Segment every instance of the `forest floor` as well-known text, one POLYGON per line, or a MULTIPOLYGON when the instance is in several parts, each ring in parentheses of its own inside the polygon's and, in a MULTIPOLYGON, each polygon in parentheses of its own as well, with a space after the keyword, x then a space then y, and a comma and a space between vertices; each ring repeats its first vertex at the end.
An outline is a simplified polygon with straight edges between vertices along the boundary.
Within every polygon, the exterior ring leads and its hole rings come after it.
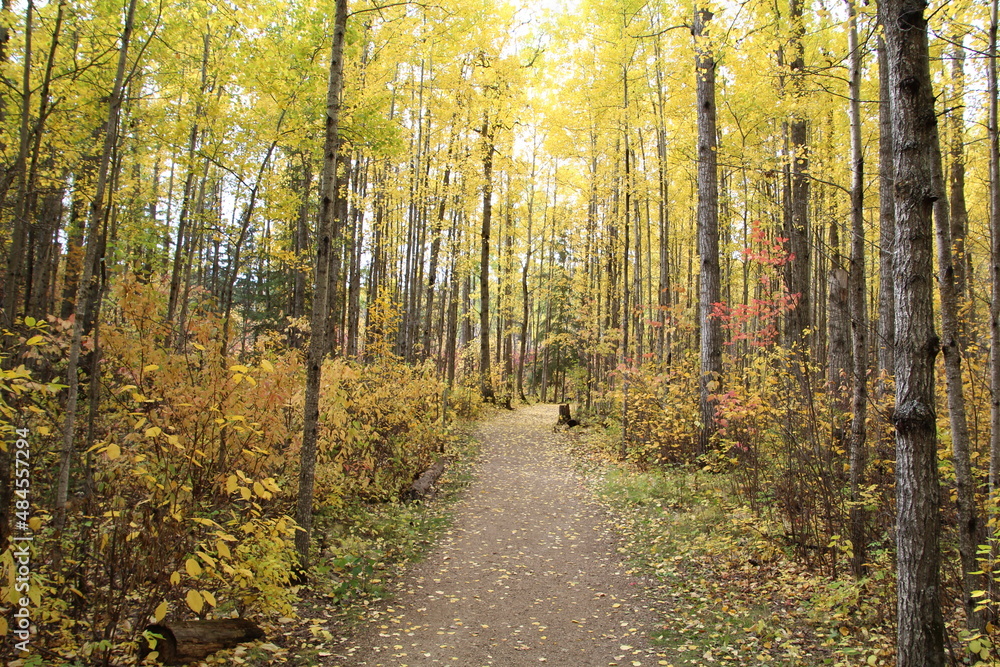
POLYGON ((555 405, 536 405, 499 415, 480 426, 474 435, 483 447, 476 477, 454 509, 453 524, 426 558, 410 570, 398 584, 394 596, 369 611, 366 621, 335 652, 330 665, 399 667, 423 665, 508 666, 543 664, 572 666, 645 665, 668 664, 648 640, 657 615, 644 594, 649 583, 632 573, 620 556, 620 539, 605 509, 575 470, 566 435, 552 432, 558 413, 555 405))
POLYGON ((452 449, 456 459, 441 480, 441 495, 429 503, 391 503, 361 508, 355 529, 367 528, 368 559, 342 563, 328 554, 325 578, 303 589, 297 617, 266 628, 270 642, 221 654, 207 664, 312 667, 424 667, 434 665, 518 667, 539 664, 586 666, 779 665, 790 667, 892 665, 891 577, 876 576, 859 583, 842 574, 832 577, 794 559, 770 533, 781 531, 734 500, 728 475, 686 466, 637 468, 618 461, 616 437, 603 431, 556 433, 557 406, 541 404, 497 413, 474 428, 471 446, 464 437, 452 449))

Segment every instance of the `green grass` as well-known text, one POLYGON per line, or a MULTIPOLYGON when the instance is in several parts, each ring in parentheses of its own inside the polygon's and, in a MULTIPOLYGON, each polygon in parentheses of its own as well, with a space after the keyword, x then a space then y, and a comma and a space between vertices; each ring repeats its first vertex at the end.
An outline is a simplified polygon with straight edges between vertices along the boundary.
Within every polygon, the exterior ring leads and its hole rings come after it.
POLYGON ((609 509, 625 541, 622 549, 636 574, 644 575, 650 583, 649 596, 661 619, 649 640, 666 655, 666 665, 783 665, 792 666, 891 664, 892 640, 887 628, 866 621, 865 600, 887 596, 883 582, 855 582, 849 578, 829 579, 791 560, 778 539, 782 528, 756 516, 733 497, 728 476, 685 466, 641 469, 621 463, 602 434, 578 442, 574 452, 595 491, 609 509))

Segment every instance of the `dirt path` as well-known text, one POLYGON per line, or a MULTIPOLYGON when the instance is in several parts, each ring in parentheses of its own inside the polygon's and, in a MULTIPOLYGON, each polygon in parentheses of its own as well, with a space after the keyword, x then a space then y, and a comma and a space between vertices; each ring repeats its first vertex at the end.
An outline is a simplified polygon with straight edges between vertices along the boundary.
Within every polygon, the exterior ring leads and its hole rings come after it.
POLYGON ((373 611, 369 625, 338 651, 338 665, 395 667, 437 665, 517 667, 542 663, 570 667, 621 665, 657 665, 660 659, 645 640, 653 617, 643 599, 643 582, 628 574, 616 551, 617 541, 603 509, 577 478, 566 452, 566 435, 552 433, 557 416, 556 405, 537 405, 501 415, 476 431, 484 450, 476 478, 456 507, 455 524, 427 559, 413 568, 401 585, 394 602, 373 611))

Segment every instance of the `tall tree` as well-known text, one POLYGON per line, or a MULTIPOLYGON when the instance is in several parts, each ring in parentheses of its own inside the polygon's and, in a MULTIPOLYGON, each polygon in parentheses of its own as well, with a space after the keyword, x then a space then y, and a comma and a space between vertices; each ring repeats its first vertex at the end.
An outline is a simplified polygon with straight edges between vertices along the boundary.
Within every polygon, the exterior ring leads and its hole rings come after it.
POLYGON ((867 558, 864 504, 861 494, 866 458, 866 426, 868 395, 868 326, 865 266, 864 193, 864 159, 861 127, 862 123, 860 107, 861 99, 862 58, 858 41, 857 12, 853 0, 848 0, 849 21, 848 36, 850 67, 850 101, 849 105, 851 161, 851 226, 850 299, 853 369, 851 410, 852 414, 849 444, 849 468, 851 505, 850 516, 850 533, 853 550, 852 571, 859 578, 865 574, 867 558))
POLYGON ((700 350, 701 369, 699 382, 702 425, 698 451, 705 452, 716 429, 715 407, 710 395, 718 392, 722 377, 722 333, 720 320, 713 315, 713 310, 720 299, 720 280, 718 210, 717 137, 715 86, 715 73, 716 63, 708 32, 708 23, 713 17, 712 12, 702 6, 695 9, 693 33, 696 51, 696 83, 698 134, 698 201, 697 212, 698 234, 698 249, 700 265, 699 322, 701 335, 700 350))
POLYGON ((886 40, 894 140, 896 238, 895 279, 896 303, 896 403, 892 421, 896 428, 897 564, 898 578, 897 619, 897 667, 939 667, 944 665, 944 627, 940 603, 940 532, 934 380, 934 364, 940 343, 934 331, 932 210, 935 194, 932 185, 931 151, 936 121, 929 65, 925 0, 885 0, 878 6, 886 40))
POLYGON ((347 0, 336 0, 336 9, 327 95, 323 165, 320 187, 320 207, 317 225, 315 283, 311 320, 311 334, 307 360, 302 443, 301 447, 299 481, 296 504, 296 518, 299 528, 295 536, 295 544, 301 567, 308 567, 311 535, 319 418, 319 403, 322 367, 327 350, 326 332, 329 315, 329 278, 332 245, 339 240, 333 237, 333 219, 337 195, 337 174, 343 69, 344 38, 347 20, 347 0))
MULTIPOLYGON (((807 139, 807 120, 801 110, 796 109, 789 123, 789 137, 791 142, 790 171, 787 182, 786 235, 788 239, 789 260, 786 264, 786 278, 789 291, 798 298, 788 314, 788 343, 803 345, 807 342, 802 338, 810 323, 811 304, 810 295, 810 237, 808 211, 809 203, 809 159, 807 139)), ((791 52, 790 71, 792 95, 797 105, 804 95, 805 59, 804 39, 805 33, 804 10, 804 0, 790 0, 789 15, 791 26, 789 48, 791 52)))
POLYGON ((100 304, 93 296, 92 283, 103 233, 102 229, 108 204, 108 184, 111 174, 112 158, 118 143, 120 120, 129 50, 133 33, 136 0, 129 0, 120 40, 116 74, 108 105, 107 122, 98 171, 96 190, 89 211, 82 275, 76 296, 76 318, 73 325, 67 364, 67 392, 56 497, 56 527, 60 532, 65 525, 70 473, 74 451, 77 406, 79 393, 79 369, 83 335, 88 320, 95 317, 100 304))
POLYGON ((992 297, 990 309, 991 333, 990 363, 991 367, 991 424, 990 447, 991 452, 989 477, 990 495, 994 505, 1000 493, 1000 128, 998 124, 998 106, 1000 106, 997 65, 998 16, 998 1, 992 0, 987 67, 989 108, 988 117, 990 229, 992 238, 992 258, 991 267, 992 297))
POLYGON ((494 400, 494 393, 491 376, 490 340, 490 300, 489 277, 491 223, 492 221, 493 173, 496 131, 498 127, 497 122, 489 119, 488 112, 484 115, 481 133, 481 147, 484 184, 483 189, 480 249, 480 387, 483 398, 487 400, 494 400))
POLYGON ((962 572, 963 601, 968 626, 974 630, 985 630, 985 619, 982 613, 976 610, 978 603, 972 596, 972 592, 980 587, 978 577, 972 573, 981 570, 977 560, 978 545, 986 540, 981 528, 975 501, 975 480, 972 472, 970 435, 967 417, 961 364, 963 354, 960 330, 960 296, 956 284, 956 264, 962 260, 953 251, 951 218, 945 184, 939 135, 935 126, 932 147, 932 174, 934 190, 938 195, 934 202, 934 214, 936 230, 942 341, 941 346, 944 358, 948 410, 956 484, 956 506, 958 518, 959 550, 962 572))

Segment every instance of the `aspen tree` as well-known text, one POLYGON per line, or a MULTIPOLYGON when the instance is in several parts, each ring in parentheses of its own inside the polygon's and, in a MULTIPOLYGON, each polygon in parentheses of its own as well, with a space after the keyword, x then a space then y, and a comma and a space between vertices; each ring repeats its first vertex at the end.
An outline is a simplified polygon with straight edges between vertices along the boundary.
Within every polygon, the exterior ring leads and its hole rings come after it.
POLYGON ((336 8, 327 98, 323 160, 323 171, 320 183, 320 209, 316 239, 316 257, 315 284, 311 321, 311 334, 307 360, 303 426, 298 489, 296 503, 296 518, 299 528, 295 536, 295 545, 301 566, 304 570, 309 564, 318 434, 320 388, 322 367, 327 350, 326 336, 329 302, 329 277, 332 245, 339 240, 333 237, 334 206, 336 197, 338 153, 340 149, 339 132, 343 83, 343 54, 347 15, 347 0, 336 0, 336 8))
POLYGON ((896 486, 897 508, 896 531, 898 584, 897 601, 897 667, 939 667, 944 665, 944 626, 941 609, 939 489, 934 386, 934 362, 940 346, 934 330, 932 209, 934 198, 931 153, 936 121, 929 67, 925 0, 883 0, 878 9, 885 30, 894 145, 896 240, 894 269, 896 298, 896 340, 895 353, 896 403, 892 419, 896 429, 896 486))

